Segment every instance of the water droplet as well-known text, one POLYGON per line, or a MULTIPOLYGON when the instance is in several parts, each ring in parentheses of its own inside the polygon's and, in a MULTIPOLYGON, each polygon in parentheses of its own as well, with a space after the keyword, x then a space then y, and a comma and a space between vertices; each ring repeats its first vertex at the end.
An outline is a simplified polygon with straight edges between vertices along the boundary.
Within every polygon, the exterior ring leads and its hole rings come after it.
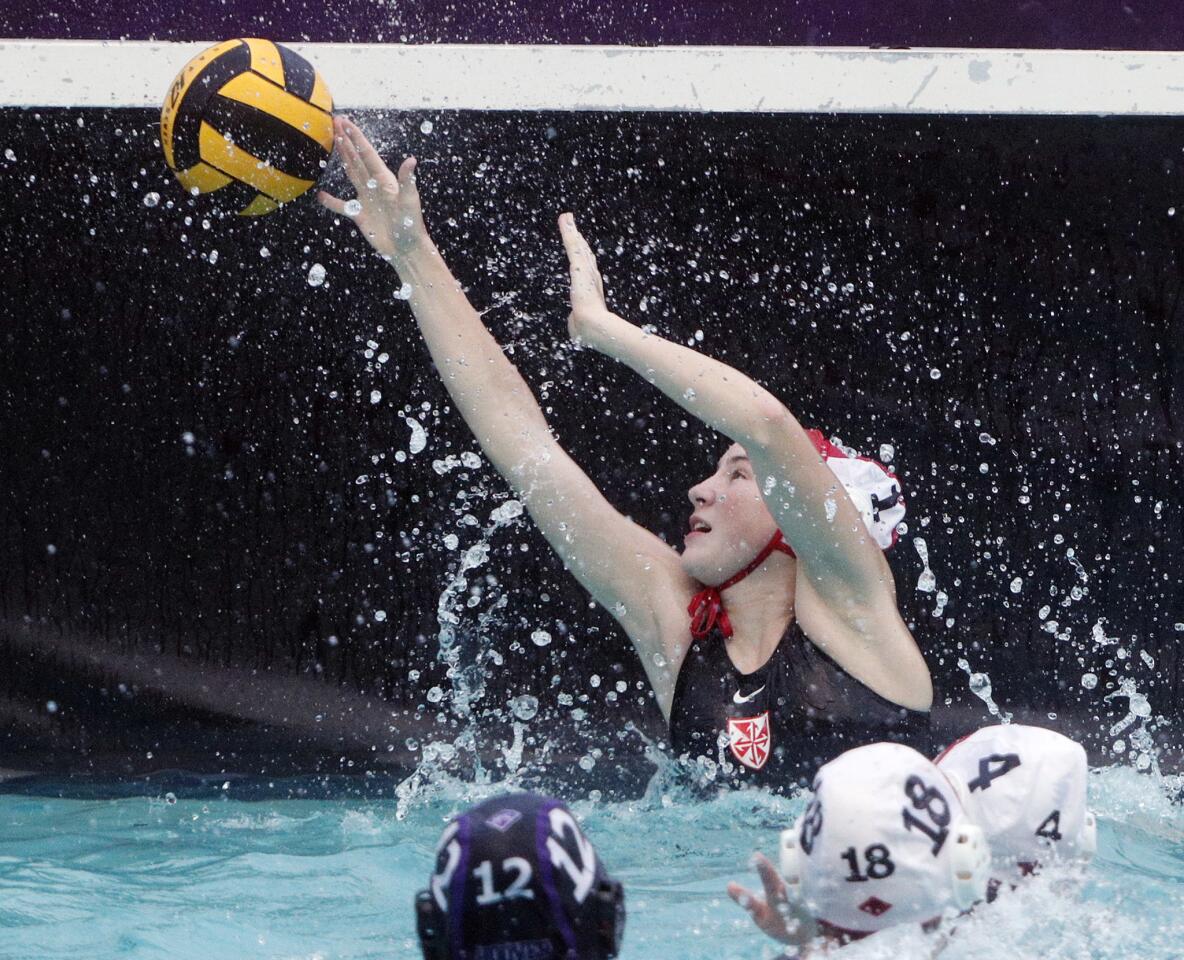
POLYGON ((46 710, 51 714, 56 714, 59 708, 57 702, 53 700, 49 700, 46 704, 46 710))
POLYGON ((882 463, 889 464, 893 460, 895 453, 894 445, 889 444, 881 444, 879 450, 879 456, 882 463))
POLYGON ((931 593, 936 589, 936 578, 929 566, 929 557, 926 539, 918 537, 913 540, 914 546, 923 564, 923 569, 917 581, 917 590, 922 592, 931 593))
POLYGON ((212 265, 217 263, 219 257, 219 253, 215 248, 209 252, 208 258, 208 262, 212 265))
POLYGON ((552 637, 550 633, 542 629, 538 629, 531 633, 531 640, 537 647, 547 647, 552 641, 552 637))
POLYGON ((490 520, 496 524, 503 524, 522 515, 524 509, 521 502, 513 499, 512 498, 490 512, 490 520))
POLYGON ((428 701, 432 703, 437 703, 441 702, 444 696, 443 690, 438 686, 433 686, 428 691, 426 695, 428 701))
POLYGON ((400 288, 394 294, 395 298, 401 300, 409 300, 412 294, 413 288, 411 284, 405 281, 400 288))
POLYGON ((594 767, 596 763, 595 758, 590 755, 584 755, 579 759, 578 764, 581 769, 585 771, 591 771, 594 767))
POLYGON ((377 188, 378 184, 376 178, 369 178, 366 183, 367 188, 372 190, 377 188))
POLYGON ((372 390, 370 394, 370 400, 371 404, 377 404, 381 401, 382 397, 381 391, 377 390, 372 390))
POLYGON ((930 369, 929 374, 932 380, 936 380, 940 379, 942 375, 940 369, 935 367, 930 369))
POLYGON ((6 148, 4 152, 5 159, 11 162, 16 160, 16 155, 12 148, 6 148))
POLYGON ((524 694, 513 698, 510 702, 511 710, 516 718, 523 721, 528 721, 532 719, 537 715, 539 707, 539 702, 536 696, 524 694))
POLYGON ((425 120, 421 123, 420 128, 421 132, 426 135, 432 133, 433 127, 433 123, 429 120, 425 120))
POLYGON ((143 205, 150 208, 157 206, 160 200, 160 193, 154 192, 148 192, 143 198, 143 205))
POLYGON ((1093 672, 1087 672, 1082 675, 1081 684, 1085 689, 1093 689, 1097 686, 1098 678, 1093 672))
POLYGON ((996 439, 992 437, 989 433, 984 432, 979 434, 979 441, 982 443, 993 446, 997 443, 996 439))
POLYGON ((260 257, 264 259, 269 258, 271 254, 269 248, 265 246, 261 246, 259 253, 260 257))
POLYGON ((350 217, 356 217, 361 213, 363 208, 361 202, 356 199, 351 199, 344 204, 344 213, 350 217))
POLYGON ((324 283, 326 275, 326 269, 321 263, 314 263, 310 269, 308 274, 307 281, 310 286, 319 287, 324 283))
POLYGON ((181 434, 181 442, 190 446, 194 444, 196 439, 194 433, 186 431, 181 434))
POLYGON ((1010 589, 1013 594, 1018 594, 1022 591, 1023 583, 1022 578, 1016 577, 1010 582, 1010 589))
POLYGON ((387 618, 386 610, 376 610, 374 613, 374 620, 377 622, 385 622, 387 618))
POLYGON ((165 794, 164 800, 167 804, 172 805, 177 803, 177 798, 175 794, 171 792, 165 794))
POLYGON ((411 434, 408 445, 409 452, 414 455, 419 453, 425 449, 427 442, 427 433, 423 426, 415 419, 411 417, 407 417, 406 422, 411 431, 411 434))

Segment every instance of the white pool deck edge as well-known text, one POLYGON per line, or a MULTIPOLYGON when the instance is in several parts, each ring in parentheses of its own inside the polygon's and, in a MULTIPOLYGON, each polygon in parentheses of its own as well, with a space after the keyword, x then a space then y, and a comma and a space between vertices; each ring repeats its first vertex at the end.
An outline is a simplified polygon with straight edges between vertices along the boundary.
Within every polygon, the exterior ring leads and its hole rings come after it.
MULTIPOLYGON (((692 47, 349 44, 293 42, 289 45, 313 62, 326 78, 339 110, 634 111, 842 114, 989 114, 1173 116, 1184 114, 1184 53, 1056 50, 819 48, 813 47, 692 47)), ((158 108, 167 87, 182 65, 211 42, 79 41, 0 39, 0 107, 158 108)))

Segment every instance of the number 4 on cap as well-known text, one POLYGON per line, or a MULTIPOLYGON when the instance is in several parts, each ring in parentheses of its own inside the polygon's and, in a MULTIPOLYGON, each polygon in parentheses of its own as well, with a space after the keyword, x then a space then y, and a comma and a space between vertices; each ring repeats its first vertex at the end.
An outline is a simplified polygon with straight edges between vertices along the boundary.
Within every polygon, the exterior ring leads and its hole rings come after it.
POLYGON ((1060 809, 1053 811, 1041 824, 1035 831, 1036 836, 1045 837, 1054 841, 1058 841, 1062 839, 1062 835, 1059 830, 1060 809))
POLYGON ((967 784, 970 791, 983 790, 989 789, 993 781, 1021 765, 1020 757, 1016 754, 994 754, 981 758, 979 762, 979 775, 967 784))

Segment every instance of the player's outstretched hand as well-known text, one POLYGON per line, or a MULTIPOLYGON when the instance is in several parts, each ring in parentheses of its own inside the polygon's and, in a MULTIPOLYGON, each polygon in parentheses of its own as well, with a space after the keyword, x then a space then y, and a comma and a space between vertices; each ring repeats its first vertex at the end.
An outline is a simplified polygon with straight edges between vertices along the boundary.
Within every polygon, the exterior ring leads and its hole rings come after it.
POLYGON ((345 201, 324 191, 318 193, 319 202, 335 213, 351 218, 370 244, 387 260, 397 261, 428 239, 414 176, 417 159, 408 156, 400 165, 397 175, 392 172, 360 129, 349 119, 337 115, 334 119, 335 140, 346 172, 357 194, 356 201, 345 201))
POLYGON ((587 339, 595 326, 611 316, 606 304, 603 283, 593 251, 576 226, 572 213, 564 213, 559 218, 559 228, 568 258, 571 284, 571 310, 568 321, 569 333, 574 339, 587 339))
POLYGON ((785 884, 771 861, 761 853, 756 853, 752 861, 760 877, 764 891, 763 897, 736 883, 729 883, 727 889, 729 896, 747 911, 758 928, 768 936, 783 943, 804 944, 814 937, 814 926, 809 917, 789 901, 785 884))

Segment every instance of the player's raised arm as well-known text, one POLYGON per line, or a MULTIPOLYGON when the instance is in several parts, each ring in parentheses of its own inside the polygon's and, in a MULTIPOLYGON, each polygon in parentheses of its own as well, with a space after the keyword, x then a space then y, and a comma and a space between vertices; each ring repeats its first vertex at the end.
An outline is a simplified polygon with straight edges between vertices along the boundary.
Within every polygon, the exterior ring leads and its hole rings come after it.
POLYGON ((560 217, 560 228, 573 272, 573 310, 569 325, 573 336, 630 367, 680 406, 742 447, 730 458, 747 472, 797 560, 796 585, 799 611, 810 618, 811 639, 850 672, 891 701, 927 710, 933 693, 927 667, 897 609, 891 571, 853 503, 803 427, 779 399, 743 373, 704 354, 649 333, 608 310, 600 293, 600 277, 593 253, 568 213, 560 217))
MULTIPOLYGON (((403 281, 410 285, 410 307, 450 396, 488 458, 526 504, 533 520, 581 583, 618 619, 638 649, 661 706, 667 711, 680 651, 666 648, 660 623, 680 620, 693 583, 681 570, 676 553, 658 538, 618 513, 557 442, 530 388, 482 322, 427 233, 414 176, 415 158, 407 158, 394 175, 356 125, 340 117, 335 124, 339 150, 361 208, 351 217, 372 246, 394 265, 403 281)), ((322 192, 321 203, 339 214, 351 216, 346 202, 322 192)))

